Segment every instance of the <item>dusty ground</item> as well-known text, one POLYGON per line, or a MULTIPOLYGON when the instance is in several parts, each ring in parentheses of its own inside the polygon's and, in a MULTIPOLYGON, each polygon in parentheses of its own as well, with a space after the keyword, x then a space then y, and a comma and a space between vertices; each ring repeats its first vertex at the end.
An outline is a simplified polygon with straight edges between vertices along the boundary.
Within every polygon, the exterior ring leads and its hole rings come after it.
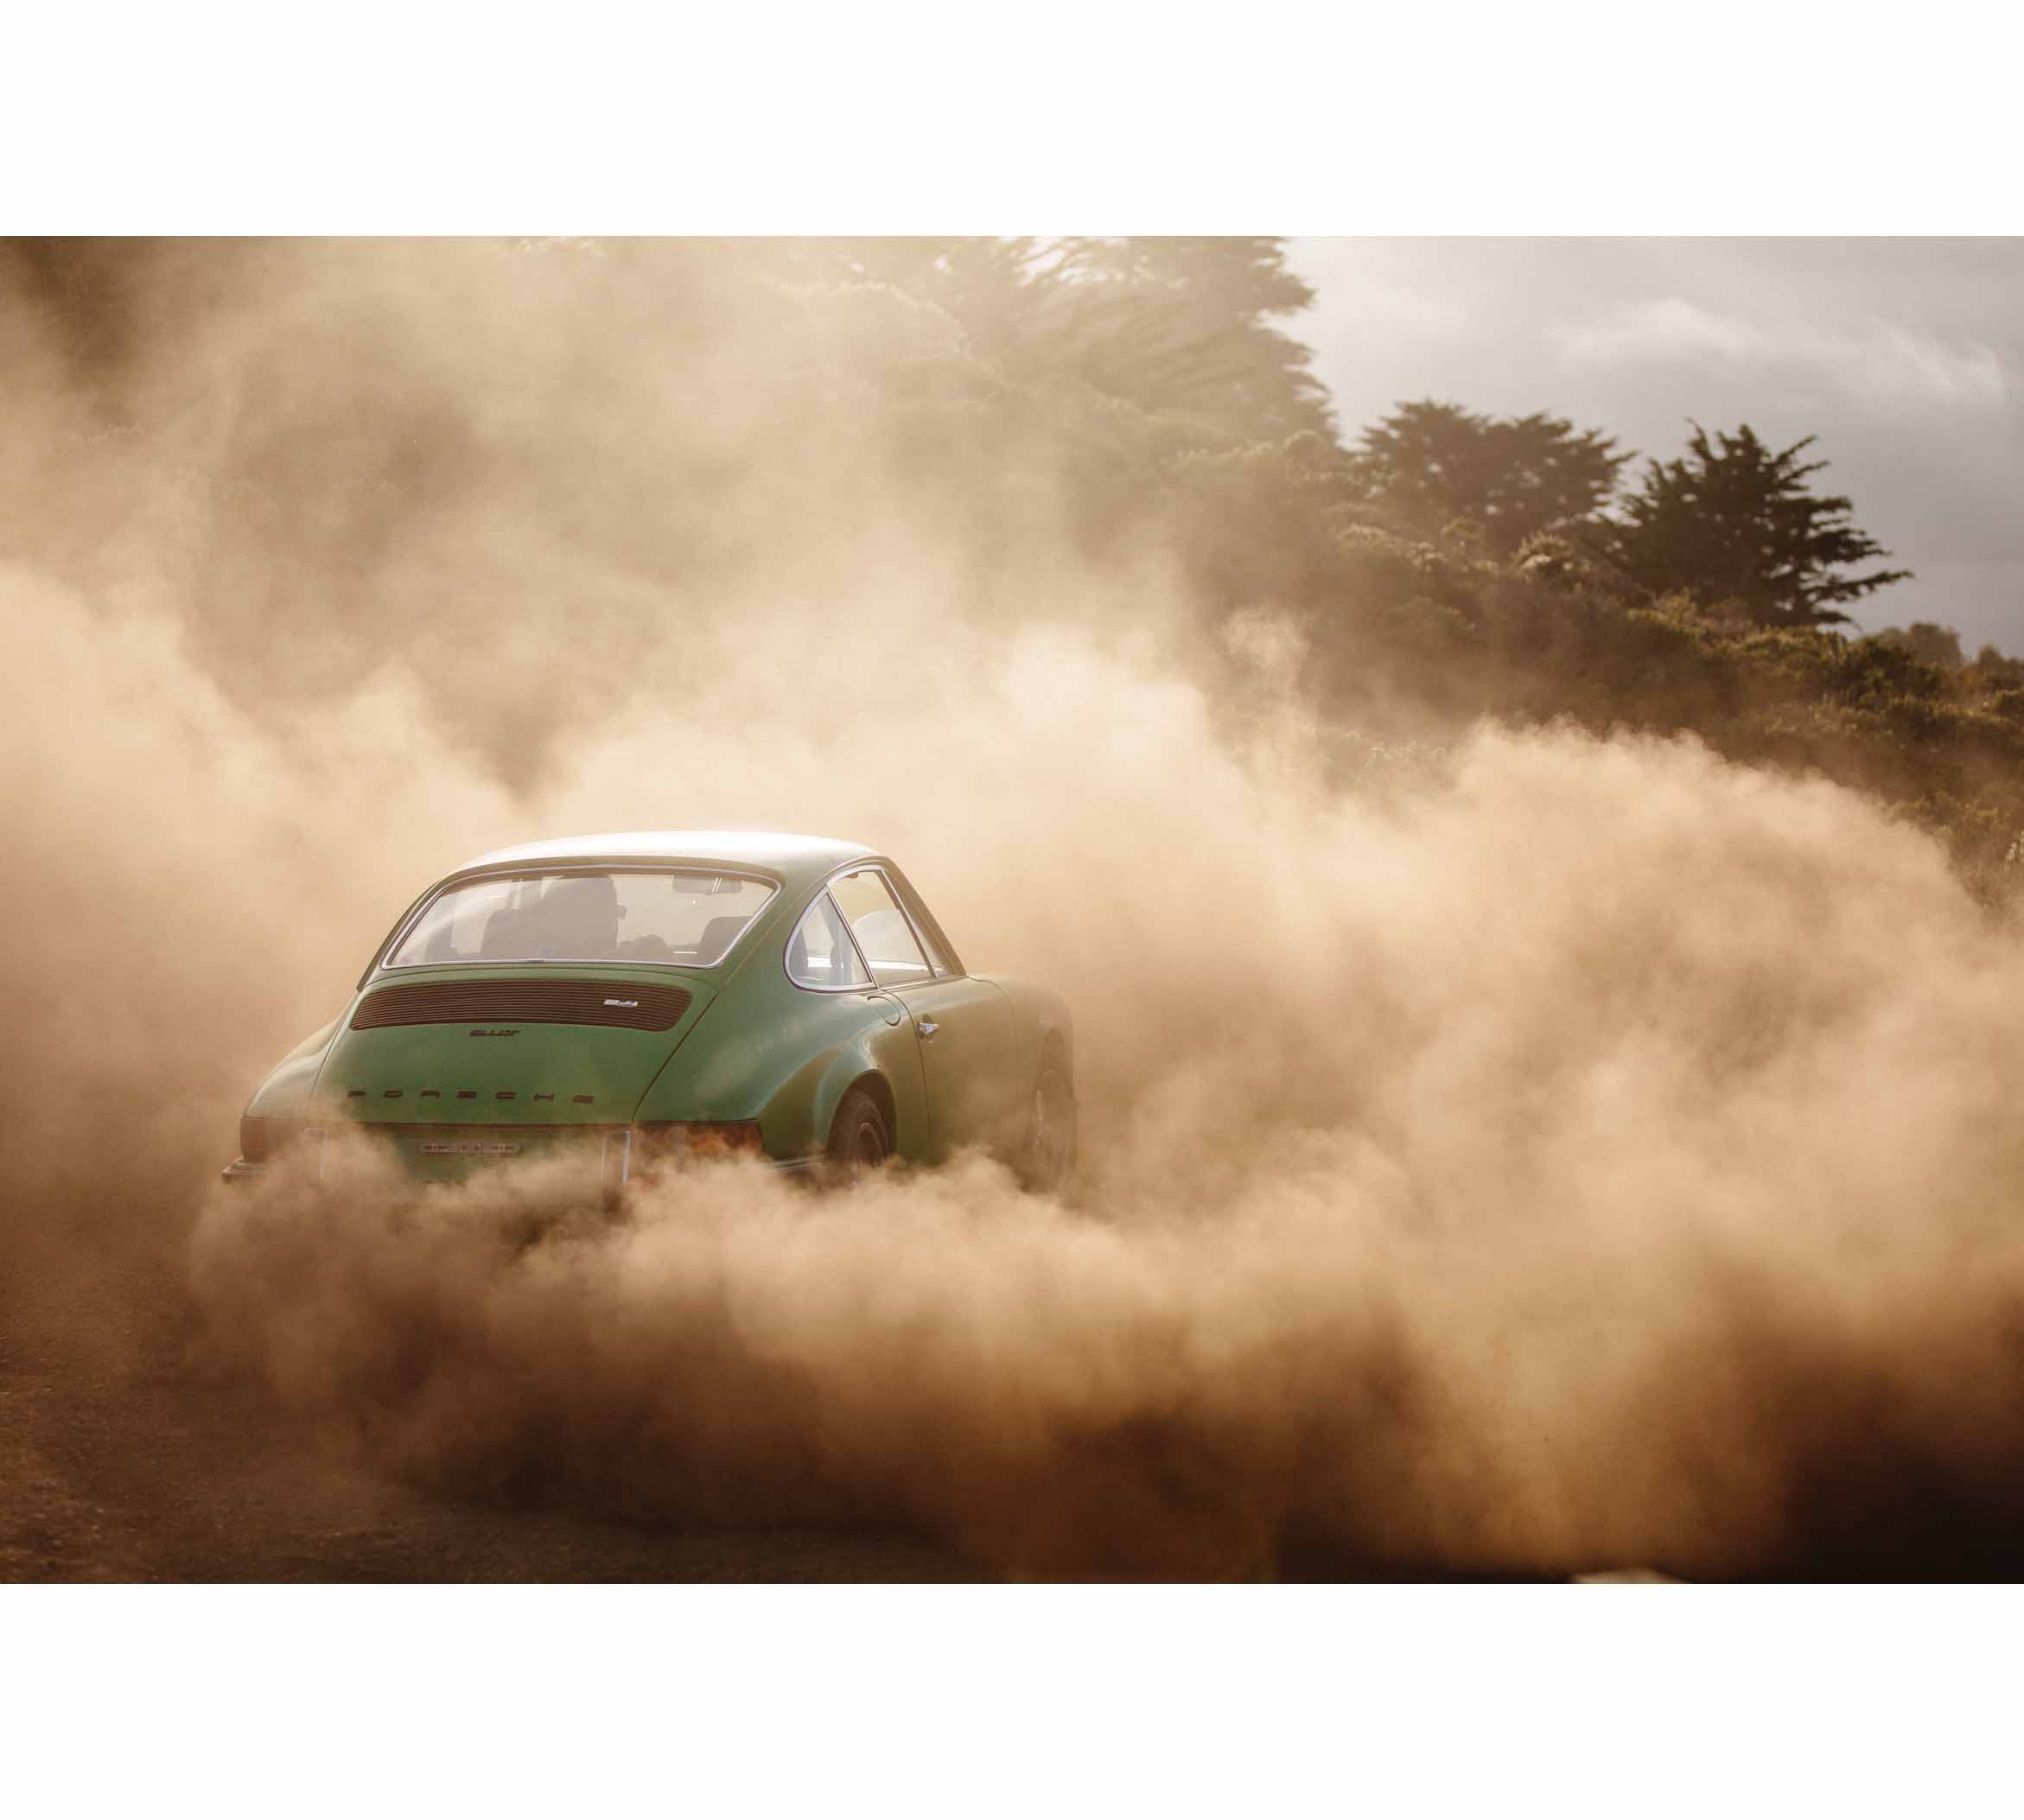
MULTIPOLYGON (((0 1261, 0 1581, 948 1581, 994 1578, 977 1563, 923 1538, 898 1532, 797 1529, 697 1530, 610 1519, 587 1509, 462 1501, 399 1481, 328 1437, 305 1432, 258 1388, 223 1378, 196 1363, 197 1320, 184 1292, 180 1241, 166 1235, 153 1247, 107 1240, 83 1206, 32 1247, 0 1261)), ((1277 1571, 1289 1579, 1371 1577, 1371 1568, 1296 1544, 1283 1551, 1277 1571)), ((1381 1577, 1444 1578, 1439 1569, 1405 1574, 1393 1565, 1381 1577)))
MULTIPOLYGON (((991 1576, 975 1562, 909 1534, 798 1529, 698 1530, 611 1519, 588 1509, 458 1500, 399 1481, 328 1437, 304 1431, 257 1388, 221 1378, 195 1362, 196 1320, 184 1293, 177 1245, 92 1250, 87 1208, 71 1227, 0 1270, 0 1581, 971 1581, 991 1576)), ((1827 1578, 2013 1578, 2024 1566, 2011 1526, 1944 1522, 1834 1549, 1811 1566, 1827 1578)), ((1368 1578, 1371 1568, 1297 1543, 1282 1548, 1276 1572, 1283 1579, 1368 1578)), ((1664 1577, 1638 1568, 1597 1563, 1592 1579, 1664 1577)), ((1380 1578, 1447 1578, 1438 1566, 1412 1572, 1391 1563, 1380 1578)), ((1808 1563, 1791 1562, 1777 1577, 1808 1577, 1808 1563)))
POLYGON ((910 1581, 979 1578, 976 1566, 906 1536, 786 1530, 691 1531, 614 1522, 582 1511, 456 1503, 396 1482, 291 1425, 256 1392, 207 1377, 190 1362, 194 1327, 173 1249, 97 1254, 54 1244, 10 1263, 0 1282, 0 1581, 910 1581))
MULTIPOLYGON (((185 1293, 180 1235, 148 1244, 108 1240, 86 1206, 0 1253, 0 1581, 955 1581, 991 1577, 974 1562, 907 1533, 802 1529, 705 1530, 613 1519, 588 1508, 461 1500, 398 1480, 331 1436, 305 1430, 258 1387, 223 1378, 198 1363, 196 1317, 185 1293)), ((1874 1486, 1848 1528, 1811 1557, 1772 1565, 1774 1577, 2011 1579, 2024 1570, 2024 1537, 2007 1511, 1971 1510, 1907 1484, 1877 1506, 1874 1486)), ((1371 1567, 1296 1543, 1283 1545, 1276 1570, 1284 1579, 1371 1578, 1371 1567)), ((1630 1564, 1595 1563, 1592 1578, 1652 1577, 1630 1564)), ((1391 1562, 1382 1578, 1445 1578, 1438 1566, 1413 1571, 1391 1562)))

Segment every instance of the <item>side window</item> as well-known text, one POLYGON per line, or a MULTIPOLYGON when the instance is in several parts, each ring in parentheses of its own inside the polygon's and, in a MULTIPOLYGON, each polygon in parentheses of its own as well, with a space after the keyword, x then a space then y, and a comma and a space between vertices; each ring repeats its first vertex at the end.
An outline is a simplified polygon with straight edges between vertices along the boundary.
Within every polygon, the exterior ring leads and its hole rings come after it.
POLYGON ((919 983, 932 977, 932 971, 904 914, 894 900, 884 878, 875 871, 867 870, 844 875, 832 881, 831 892, 847 920, 876 982, 882 984, 919 983))
POLYGON ((869 984, 835 904, 826 893, 817 897, 788 940, 786 969, 796 984, 817 990, 835 990, 869 984))

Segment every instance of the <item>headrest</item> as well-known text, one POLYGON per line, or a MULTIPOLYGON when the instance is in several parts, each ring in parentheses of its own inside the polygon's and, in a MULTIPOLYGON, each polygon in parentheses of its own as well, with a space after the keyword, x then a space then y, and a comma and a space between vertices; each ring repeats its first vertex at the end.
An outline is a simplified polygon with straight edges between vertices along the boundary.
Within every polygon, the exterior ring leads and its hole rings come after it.
POLYGON ((544 912, 551 909, 568 916, 595 916, 615 912, 619 903, 614 880, 608 875, 556 878, 546 884, 540 902, 544 912))
POLYGON ((747 916, 726 915, 710 919, 703 927, 697 942, 697 959, 710 964, 718 959, 747 924, 747 916))

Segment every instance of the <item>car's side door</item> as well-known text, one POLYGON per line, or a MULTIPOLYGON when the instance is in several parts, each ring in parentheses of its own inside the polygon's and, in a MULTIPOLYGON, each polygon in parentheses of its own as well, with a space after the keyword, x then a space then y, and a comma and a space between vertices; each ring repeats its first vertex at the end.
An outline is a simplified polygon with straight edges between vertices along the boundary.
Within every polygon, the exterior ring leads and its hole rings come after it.
POLYGON ((939 1159, 969 1145, 1005 1146, 1016 1142, 1016 1032, 1012 1007, 997 986, 954 971, 951 958, 907 915, 882 867, 866 866, 832 879, 830 888, 875 981, 899 998, 910 1015, 920 1047, 932 1129, 932 1155, 939 1159))

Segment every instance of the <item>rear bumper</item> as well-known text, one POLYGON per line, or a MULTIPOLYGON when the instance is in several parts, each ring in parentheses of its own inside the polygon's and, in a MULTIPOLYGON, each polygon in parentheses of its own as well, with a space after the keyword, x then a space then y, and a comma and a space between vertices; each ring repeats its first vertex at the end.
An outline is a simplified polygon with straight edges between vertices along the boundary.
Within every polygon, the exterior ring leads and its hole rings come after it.
MULTIPOLYGON (((227 1185, 239 1186, 258 1180, 269 1172, 271 1166, 266 1162, 251 1161, 240 1155, 221 1170, 221 1180, 227 1185)), ((795 1178, 813 1176, 823 1159, 811 1155, 788 1158, 765 1157, 764 1161, 780 1175, 795 1178)), ((320 1151, 315 1173, 320 1180, 323 1174, 323 1156, 320 1151)))

